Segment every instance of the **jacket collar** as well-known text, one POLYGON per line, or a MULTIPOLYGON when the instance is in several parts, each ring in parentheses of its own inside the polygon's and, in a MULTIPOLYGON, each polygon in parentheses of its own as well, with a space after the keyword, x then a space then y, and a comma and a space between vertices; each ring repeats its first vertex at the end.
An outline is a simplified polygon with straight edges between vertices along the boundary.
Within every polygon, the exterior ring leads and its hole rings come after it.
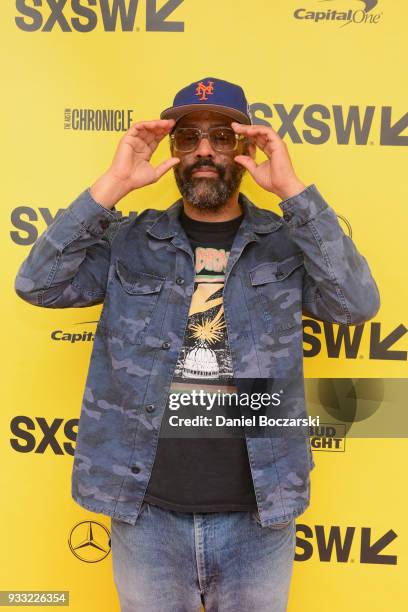
MULTIPOLYGON (((265 234, 273 232, 283 225, 281 217, 272 211, 260 208, 254 205, 244 194, 240 192, 238 197, 238 201, 242 206, 244 214, 244 218, 238 231, 242 231, 249 234, 256 233, 265 234)), ((179 216, 183 203, 182 197, 161 214, 147 230, 150 235, 159 239, 169 239, 181 233, 182 227, 179 221, 179 216)))

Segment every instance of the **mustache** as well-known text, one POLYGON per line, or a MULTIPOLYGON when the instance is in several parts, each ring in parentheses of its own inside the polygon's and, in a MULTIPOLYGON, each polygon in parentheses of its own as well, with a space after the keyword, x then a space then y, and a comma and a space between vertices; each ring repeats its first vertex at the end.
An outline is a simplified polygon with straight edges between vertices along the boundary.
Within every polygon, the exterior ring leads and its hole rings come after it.
POLYGON ((224 177, 225 171, 224 167, 216 164, 210 159, 203 159, 205 158, 199 160, 190 166, 184 169, 184 174, 185 178, 190 179, 192 178, 192 173, 202 167, 208 167, 214 169, 222 179, 224 177))

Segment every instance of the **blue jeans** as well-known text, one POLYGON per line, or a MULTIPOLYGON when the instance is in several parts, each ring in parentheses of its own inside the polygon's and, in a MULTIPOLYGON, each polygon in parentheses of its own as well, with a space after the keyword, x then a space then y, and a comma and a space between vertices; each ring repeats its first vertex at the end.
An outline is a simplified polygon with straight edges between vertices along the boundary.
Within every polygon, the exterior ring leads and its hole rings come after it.
POLYGON ((116 519, 111 518, 111 548, 114 580, 119 597, 122 612, 199 612, 202 605, 207 612, 286 612, 295 551, 295 519, 277 526, 261 527, 257 512, 229 512, 195 513, 171 511, 144 502, 139 516, 134 526, 116 519))

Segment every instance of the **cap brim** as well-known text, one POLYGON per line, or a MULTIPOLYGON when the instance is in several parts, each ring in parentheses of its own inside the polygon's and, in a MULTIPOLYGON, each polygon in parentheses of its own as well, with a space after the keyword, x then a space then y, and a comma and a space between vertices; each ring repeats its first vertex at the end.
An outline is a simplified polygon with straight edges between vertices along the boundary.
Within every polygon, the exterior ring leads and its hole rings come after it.
POLYGON ((183 105, 176 107, 170 107, 164 110, 160 115, 160 119, 174 119, 177 121, 182 117, 191 112, 198 110, 208 110, 224 114, 230 117, 240 123, 247 124, 251 124, 251 122, 247 115, 237 110, 222 105, 212 104, 198 104, 183 105))

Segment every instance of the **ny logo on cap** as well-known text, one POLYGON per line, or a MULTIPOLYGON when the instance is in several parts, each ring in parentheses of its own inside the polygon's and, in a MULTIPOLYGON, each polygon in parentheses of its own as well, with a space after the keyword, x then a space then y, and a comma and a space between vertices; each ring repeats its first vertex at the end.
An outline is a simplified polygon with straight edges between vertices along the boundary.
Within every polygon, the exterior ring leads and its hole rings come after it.
POLYGON ((206 94, 211 96, 214 92, 213 81, 208 81, 208 83, 206 86, 202 81, 200 82, 199 82, 196 88, 195 93, 196 96, 202 96, 198 98, 201 100, 207 100, 206 94))

